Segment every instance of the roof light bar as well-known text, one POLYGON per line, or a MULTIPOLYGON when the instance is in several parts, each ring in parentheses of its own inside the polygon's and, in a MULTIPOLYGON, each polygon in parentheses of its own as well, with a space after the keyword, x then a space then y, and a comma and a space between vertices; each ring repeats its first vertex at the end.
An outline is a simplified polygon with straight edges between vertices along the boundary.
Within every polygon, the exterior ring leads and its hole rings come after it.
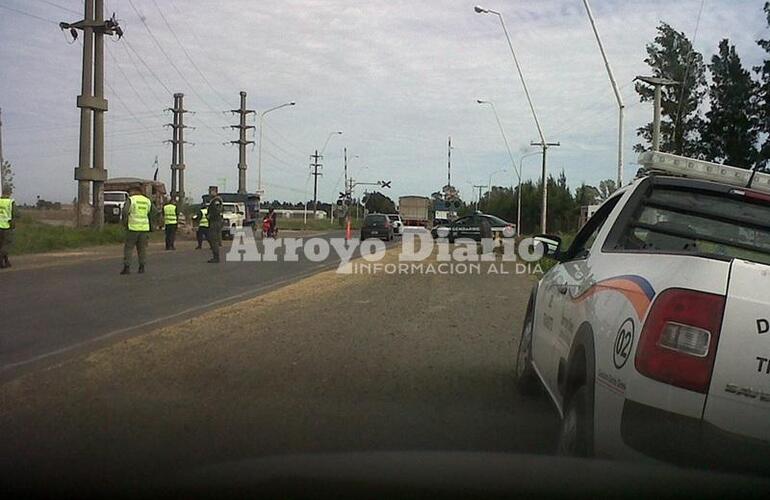
POLYGON ((770 174, 755 172, 753 178, 751 170, 665 153, 650 151, 640 154, 638 163, 642 165, 649 171, 657 172, 716 182, 731 185, 763 192, 770 193, 770 174))

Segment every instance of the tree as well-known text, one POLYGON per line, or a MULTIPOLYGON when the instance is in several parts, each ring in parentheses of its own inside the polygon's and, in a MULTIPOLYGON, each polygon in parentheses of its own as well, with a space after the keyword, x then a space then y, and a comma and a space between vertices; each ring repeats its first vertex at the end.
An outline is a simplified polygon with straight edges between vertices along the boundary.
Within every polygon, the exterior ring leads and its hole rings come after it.
POLYGON ((599 196, 597 201, 603 201, 607 199, 613 193, 617 190, 617 187, 615 181, 610 179, 600 181, 599 186, 599 196))
MULTIPOLYGON (((662 87, 661 132, 661 150, 675 154, 700 158, 703 152, 698 138, 702 120, 698 111, 700 103, 706 92, 705 68, 702 55, 694 50, 692 44, 683 32, 678 32, 666 23, 662 23, 657 29, 657 35, 653 42, 647 45, 647 56, 644 61, 650 66, 653 76, 671 79, 680 83, 680 85, 662 87)), ((652 142, 652 122, 636 130, 645 143, 633 146, 636 152, 648 150, 652 142)), ((654 98, 654 90, 646 84, 637 83, 635 88, 640 97, 641 102, 652 102, 654 98)))
POLYGON ((706 155, 706 159, 742 168, 752 168, 757 158, 756 144, 758 135, 758 126, 756 112, 756 84, 752 79, 748 70, 744 69, 733 45, 726 39, 720 41, 718 54, 713 56, 709 67, 713 81, 709 88, 710 109, 706 114, 707 121, 703 125, 702 137, 706 155))
MULTIPOLYGON (((758 127, 760 132, 765 135, 764 141, 760 146, 757 161, 761 166, 766 166, 770 158, 770 49, 770 40, 762 39, 756 42, 768 54, 762 64, 753 68, 759 75, 759 81, 757 90, 757 111, 758 127)), ((764 6, 764 10, 768 26, 770 26, 770 2, 766 2, 764 6)))
POLYGON ((391 214, 396 212, 395 204, 392 199, 379 192, 373 192, 366 195, 365 207, 370 212, 391 214))
POLYGON ((0 177, 2 177, 2 183, 1 190, 4 191, 12 192, 14 187, 14 176, 11 163, 7 161, 3 161, 0 165, 0 169, 2 174, 0 177))
POLYGON ((597 203, 601 196, 599 189, 593 186, 582 183, 579 187, 575 189, 574 199, 578 207, 598 204, 597 203))

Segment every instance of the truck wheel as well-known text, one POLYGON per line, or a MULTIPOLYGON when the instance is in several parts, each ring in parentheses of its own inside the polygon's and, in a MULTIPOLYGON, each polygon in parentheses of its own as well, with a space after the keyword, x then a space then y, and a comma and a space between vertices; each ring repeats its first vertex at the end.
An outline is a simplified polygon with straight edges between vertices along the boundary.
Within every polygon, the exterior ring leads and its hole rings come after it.
POLYGON ((532 365, 532 342, 534 322, 534 297, 530 297, 525 318, 520 337, 516 360, 515 373, 517 390, 522 394, 528 396, 534 395, 538 392, 539 386, 536 374, 532 365))
POLYGON ((561 424, 557 453, 564 456, 589 457, 593 455, 593 410, 588 389, 584 383, 568 398, 561 424))

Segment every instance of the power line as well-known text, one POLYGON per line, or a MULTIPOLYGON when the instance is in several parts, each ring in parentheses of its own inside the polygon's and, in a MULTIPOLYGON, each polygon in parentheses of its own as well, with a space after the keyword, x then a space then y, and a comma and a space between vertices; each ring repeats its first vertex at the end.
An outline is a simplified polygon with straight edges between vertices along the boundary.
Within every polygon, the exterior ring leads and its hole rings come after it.
POLYGON ((193 67, 201 77, 208 87, 228 106, 228 102, 209 81, 205 75, 200 69, 191 56, 181 41, 163 13, 156 1, 157 0, 152 0, 154 4, 166 26, 193 67))
POLYGON ((149 66, 139 53, 133 47, 129 42, 129 40, 124 38, 123 43, 125 43, 127 48, 134 53, 143 65, 166 91, 170 97, 173 93, 170 89, 158 76, 149 66))
POLYGON ((58 4, 49 0, 36 0, 38 1, 71 13, 78 15, 83 15, 83 11, 78 11, 58 4))
POLYGON ((16 13, 22 15, 39 20, 54 24, 58 26, 59 23, 56 21, 21 10, 1 4, 0 3, 0 8, 15 12, 16 13))
POLYGON ((674 135, 680 123, 683 104, 687 81, 693 61, 692 61, 695 50, 694 45, 697 39, 698 32, 702 14, 705 3, 705 0, 701 0, 701 4, 698 12, 693 38, 687 58, 687 63, 685 70, 683 81, 681 84, 681 90, 678 109, 674 129, 674 135))
POLYGON ((134 86, 122 68, 114 55, 108 47, 107 53, 113 62, 115 66, 123 77, 125 81, 131 89, 142 104, 149 110, 154 108, 148 104, 134 86))
POLYGON ((153 96, 156 101, 162 105, 159 107, 163 107, 164 103, 163 99, 159 97, 155 92, 154 87, 149 84, 143 73, 139 68, 130 50, 124 46, 125 51, 131 64, 139 75, 142 80, 149 91, 153 96))
POLYGON ((133 0, 128 0, 129 4, 137 15, 155 44, 168 61, 172 67, 195 95, 209 108, 214 109, 195 89, 189 81, 184 75, 157 39, 147 23, 145 18, 138 10, 135 6, 133 0))

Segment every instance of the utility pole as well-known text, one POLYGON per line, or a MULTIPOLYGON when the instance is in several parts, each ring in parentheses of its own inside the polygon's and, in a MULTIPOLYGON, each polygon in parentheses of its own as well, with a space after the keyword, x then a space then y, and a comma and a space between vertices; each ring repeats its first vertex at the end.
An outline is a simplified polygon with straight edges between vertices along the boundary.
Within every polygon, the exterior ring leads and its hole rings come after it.
POLYGON ((239 144, 238 179, 238 194, 247 194, 246 185, 246 171, 247 167, 246 160, 246 145, 255 143, 251 141, 246 140, 246 131, 255 127, 246 124, 246 118, 248 114, 256 112, 246 108, 246 99, 247 93, 244 91, 240 91, 240 109, 231 110, 232 113, 239 114, 240 119, 238 125, 230 125, 234 129, 239 129, 239 139, 235 141, 229 141, 233 144, 239 144))
POLYGON ((180 200, 184 200, 184 170, 185 166, 184 159, 184 129, 186 128, 183 117, 185 112, 183 101, 184 93, 174 93, 174 107, 167 110, 173 112, 173 123, 167 125, 173 128, 172 139, 169 141, 172 145, 171 178, 171 197, 180 200))
POLYGON ((481 193, 482 188, 487 187, 483 185, 473 185, 473 187, 478 189, 478 200, 476 210, 479 211, 480 211, 481 199, 482 194, 481 193))
POLYGON ((635 79, 653 86, 654 88, 654 114, 652 138, 652 151, 660 151, 660 133, 661 111, 662 87, 678 85, 679 82, 670 79, 654 77, 647 77, 637 76, 635 79))
POLYGON ((108 104, 104 96, 104 35, 116 34, 122 38, 122 31, 115 18, 104 20, 104 0, 84 0, 84 19, 75 23, 59 23, 61 30, 68 29, 75 37, 78 29, 83 31, 83 53, 81 94, 77 99, 77 105, 81 110, 78 166, 73 173, 78 183, 78 193, 76 219, 77 224, 80 228, 91 225, 102 229, 104 222, 104 183, 107 178, 107 172, 104 166, 104 114, 108 109, 108 104), (91 133, 91 120, 93 113, 93 128, 91 133), (90 190, 93 183, 93 194, 90 190))
POLYGON ((546 158, 547 154, 547 148, 555 146, 560 146, 559 142, 552 143, 546 142, 535 142, 531 142, 531 146, 540 146, 542 149, 542 169, 541 174, 542 192, 541 215, 541 233, 545 234, 547 231, 547 162, 546 158))
POLYGON ((313 207, 314 213, 313 217, 315 218, 317 207, 317 191, 318 177, 323 174, 318 169, 322 167, 322 165, 319 160, 323 159, 323 156, 319 155, 318 150, 315 150, 315 154, 310 156, 312 161, 310 165, 313 169, 312 175, 314 176, 314 198, 313 207))
POLYGON ((451 151, 452 147, 451 144, 451 135, 448 139, 448 163, 447 182, 447 186, 451 186, 451 151))

